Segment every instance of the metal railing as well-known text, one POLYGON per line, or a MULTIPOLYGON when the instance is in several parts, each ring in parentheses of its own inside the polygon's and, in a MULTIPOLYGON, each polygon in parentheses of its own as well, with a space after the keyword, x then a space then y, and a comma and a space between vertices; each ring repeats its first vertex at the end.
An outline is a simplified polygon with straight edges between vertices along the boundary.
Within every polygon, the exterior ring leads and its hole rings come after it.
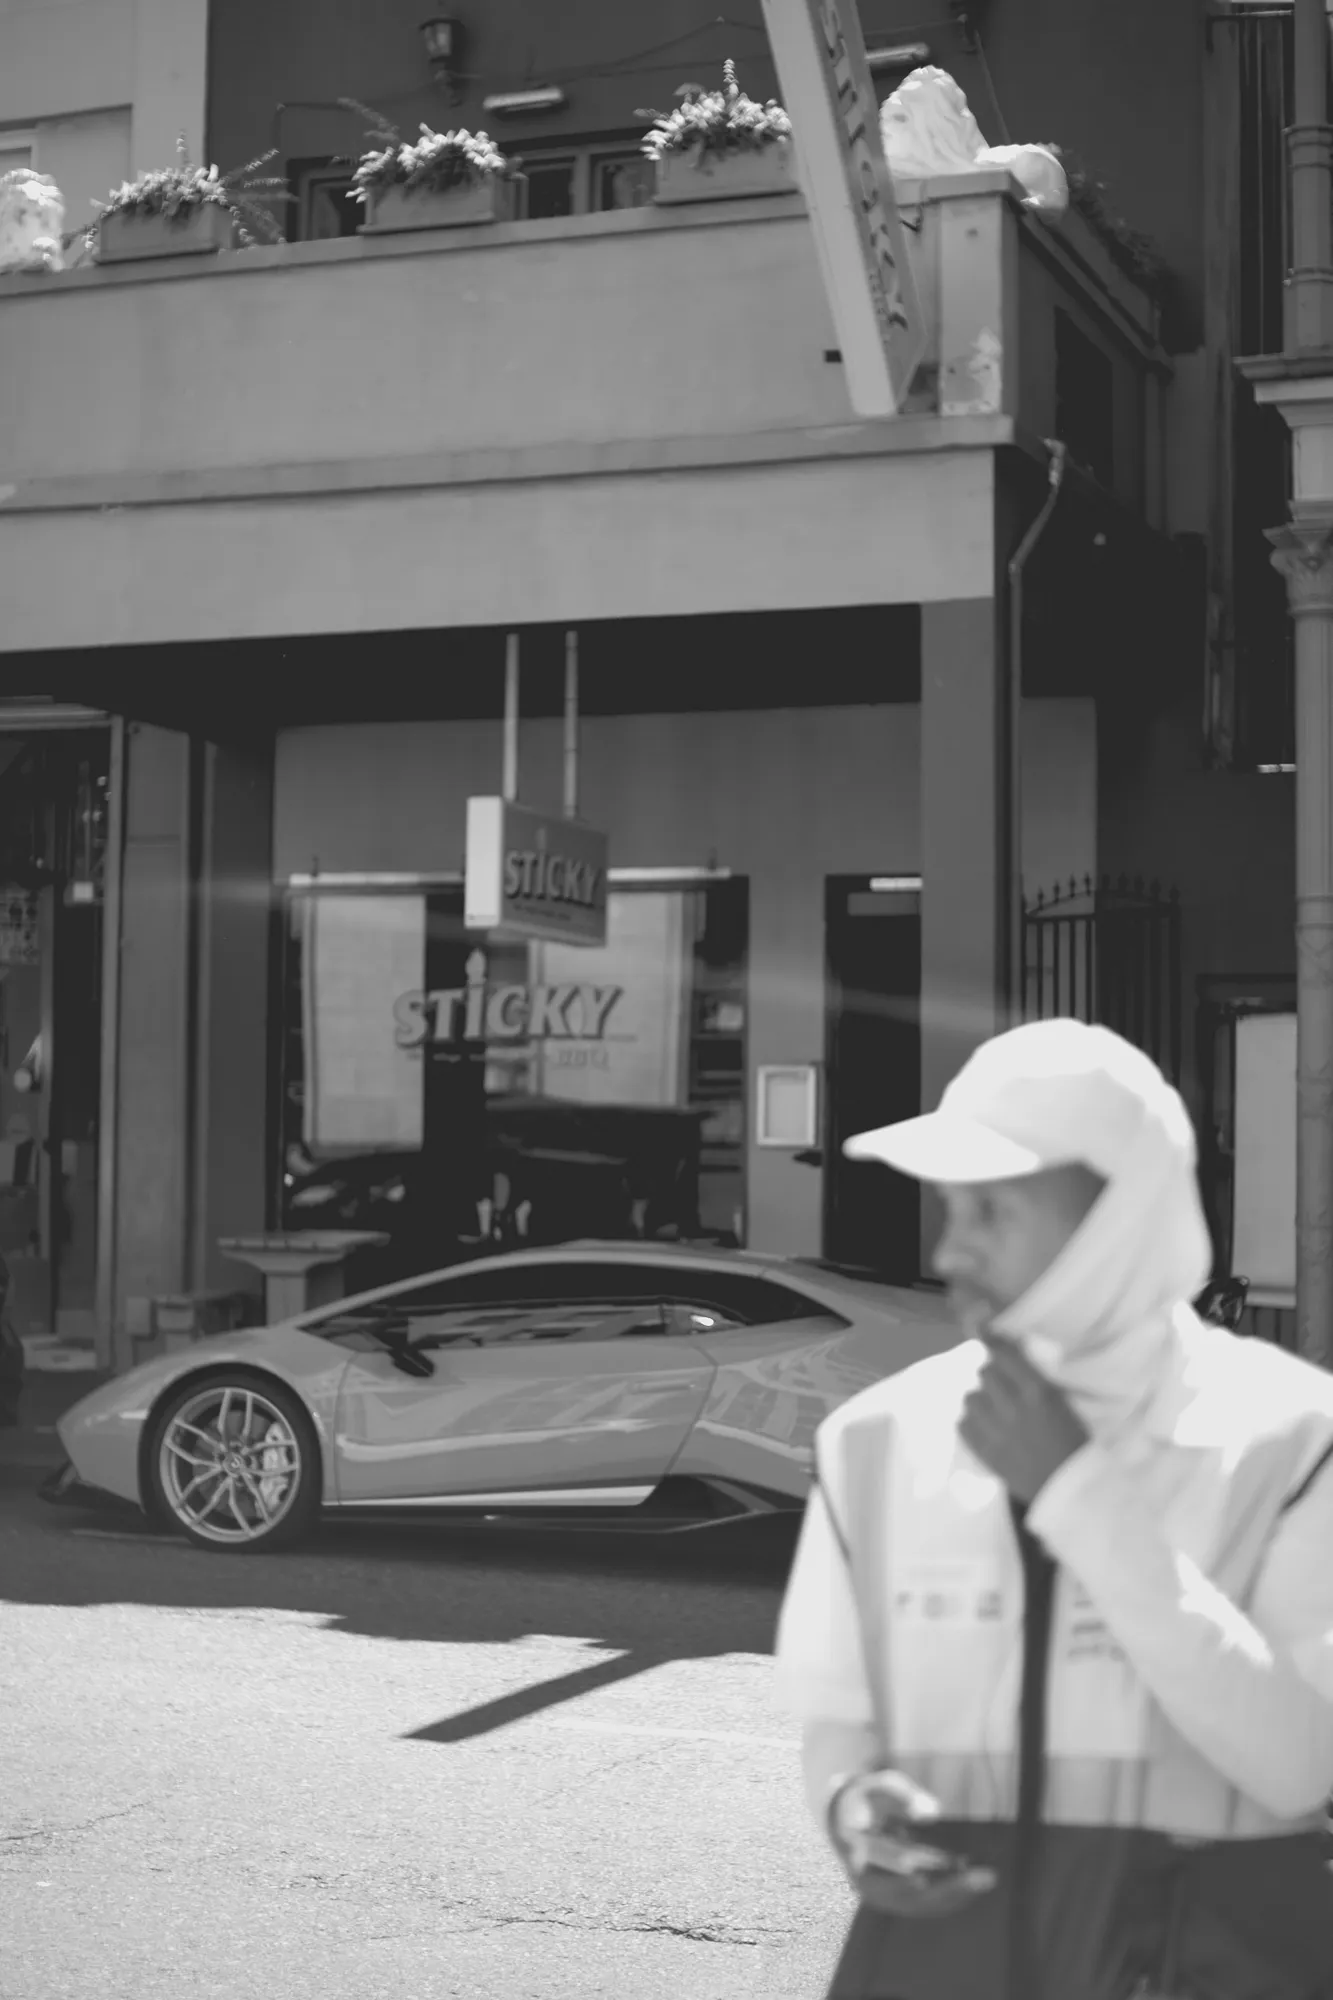
POLYGON ((1181 919, 1178 892, 1139 880, 1084 877, 1037 896, 1024 914, 1024 1018, 1031 1020, 1066 1016, 1107 1025, 1144 1050, 1173 1082, 1179 1079, 1181 1063, 1181 919))

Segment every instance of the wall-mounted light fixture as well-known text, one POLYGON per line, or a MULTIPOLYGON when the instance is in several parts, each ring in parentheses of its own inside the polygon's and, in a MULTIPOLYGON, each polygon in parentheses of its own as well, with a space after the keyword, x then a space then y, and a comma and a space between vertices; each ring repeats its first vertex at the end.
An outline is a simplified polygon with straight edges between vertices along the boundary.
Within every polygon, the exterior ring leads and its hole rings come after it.
POLYGON ((462 24, 454 17, 435 15, 420 23, 420 32, 434 83, 447 91, 457 102, 465 93, 459 70, 463 35, 462 24))
POLYGON ((931 54, 930 45, 921 41, 899 45, 883 46, 867 50, 867 64, 872 74, 898 70, 906 71, 928 64, 931 54))
POLYGON ((563 108, 567 102, 565 92, 558 85, 541 88, 490 95, 483 100, 483 108, 489 115, 515 115, 563 108))

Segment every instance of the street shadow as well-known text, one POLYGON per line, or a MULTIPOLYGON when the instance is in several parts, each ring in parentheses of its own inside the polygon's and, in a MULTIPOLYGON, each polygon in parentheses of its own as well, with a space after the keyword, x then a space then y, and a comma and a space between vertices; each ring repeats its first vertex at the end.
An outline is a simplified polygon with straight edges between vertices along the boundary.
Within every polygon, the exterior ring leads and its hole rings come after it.
POLYGON ((794 1551, 796 1526, 792 1520, 748 1521, 680 1536, 646 1537, 513 1526, 329 1524, 306 1548, 260 1556, 208 1552, 147 1530, 135 1511, 47 1515, 24 1506, 25 1525, 4 1537, 0 1603, 73 1608, 134 1604, 170 1610, 268 1610, 313 1616, 327 1632, 439 1646, 506 1645, 555 1637, 579 1643, 602 1657, 414 1730, 408 1739, 448 1745, 476 1738, 675 1661, 771 1652, 782 1590, 794 1551))

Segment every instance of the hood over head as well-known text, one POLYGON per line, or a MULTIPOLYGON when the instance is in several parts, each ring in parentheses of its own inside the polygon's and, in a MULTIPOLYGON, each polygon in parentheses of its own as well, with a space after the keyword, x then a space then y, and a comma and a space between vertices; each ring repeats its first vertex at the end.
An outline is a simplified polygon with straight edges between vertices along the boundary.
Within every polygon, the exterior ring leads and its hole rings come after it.
POLYGON ((1107 1184, 1083 1223, 1041 1278, 994 1322, 994 1332, 1019 1340, 1040 1370, 1067 1390, 1089 1427, 1101 1432, 1128 1419, 1151 1398, 1167 1360, 1175 1326, 1209 1276, 1213 1254, 1197 1185, 1195 1137, 1184 1102, 1148 1057, 1110 1030, 1070 1020, 1029 1023, 981 1046, 945 1092, 937 1112, 849 1140, 851 1157, 879 1159, 919 1178, 945 1184, 1007 1179, 1075 1163, 1093 1169, 1107 1184))

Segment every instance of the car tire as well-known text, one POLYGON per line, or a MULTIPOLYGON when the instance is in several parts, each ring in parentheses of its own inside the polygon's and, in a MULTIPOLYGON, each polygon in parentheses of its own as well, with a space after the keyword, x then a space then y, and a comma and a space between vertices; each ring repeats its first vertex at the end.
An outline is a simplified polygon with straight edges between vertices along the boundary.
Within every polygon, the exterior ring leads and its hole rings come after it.
POLYGON ((146 1509, 155 1520, 210 1552, 257 1553, 292 1547, 312 1532, 321 1508, 322 1464, 314 1425, 298 1396, 271 1377, 238 1369, 192 1378, 178 1386, 157 1410, 148 1438, 143 1481, 146 1509))

